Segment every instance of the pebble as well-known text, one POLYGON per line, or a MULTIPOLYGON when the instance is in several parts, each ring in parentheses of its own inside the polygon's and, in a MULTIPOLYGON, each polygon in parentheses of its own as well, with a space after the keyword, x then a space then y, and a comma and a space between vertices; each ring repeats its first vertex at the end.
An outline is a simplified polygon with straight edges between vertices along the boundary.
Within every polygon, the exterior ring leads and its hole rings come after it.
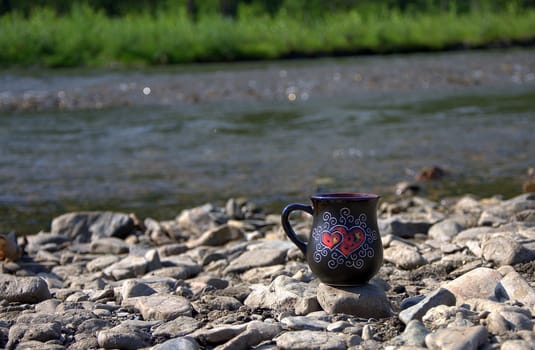
MULTIPOLYGON (((68 213, 53 220, 51 231, 29 236, 22 255, 0 262, 0 348, 13 349, 161 349, 348 349, 532 349, 535 342, 535 301, 533 253, 535 249, 534 196, 527 193, 505 201, 497 196, 485 199, 466 196, 437 203, 408 193, 393 203, 385 203, 379 213, 379 224, 385 251, 385 262, 378 274, 368 285, 349 287, 334 287, 323 284, 312 274, 301 253, 282 233, 279 214, 266 215, 259 208, 243 199, 229 200, 224 208, 209 204, 184 210, 171 220, 134 220, 133 215, 109 212, 68 213)), ((306 217, 296 218, 298 231, 310 231, 311 221, 306 217)))

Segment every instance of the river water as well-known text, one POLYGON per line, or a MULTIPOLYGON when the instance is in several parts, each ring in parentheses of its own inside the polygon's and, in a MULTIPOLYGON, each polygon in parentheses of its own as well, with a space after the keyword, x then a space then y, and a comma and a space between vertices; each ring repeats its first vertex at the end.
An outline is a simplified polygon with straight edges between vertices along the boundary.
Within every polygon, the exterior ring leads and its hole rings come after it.
POLYGON ((445 169, 449 175, 441 181, 421 184, 427 195, 435 199, 467 193, 483 196, 499 193, 507 197, 520 193, 526 170, 535 165, 535 50, 517 50, 457 52, 429 54, 188 66, 143 69, 19 70, 0 70, 0 231, 29 234, 48 229, 52 218, 65 212, 79 210, 115 210, 135 213, 141 218, 172 219, 184 208, 209 202, 222 205, 228 197, 246 197, 272 212, 278 212, 286 202, 304 201, 316 191, 370 191, 388 198, 398 181, 414 181, 415 174, 426 166, 435 165, 445 169))

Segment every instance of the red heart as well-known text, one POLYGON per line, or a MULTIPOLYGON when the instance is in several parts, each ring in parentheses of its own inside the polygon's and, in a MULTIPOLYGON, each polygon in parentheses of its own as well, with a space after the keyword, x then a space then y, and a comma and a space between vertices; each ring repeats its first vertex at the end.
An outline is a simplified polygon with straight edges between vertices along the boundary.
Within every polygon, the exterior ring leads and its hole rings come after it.
POLYGON ((343 236, 342 244, 338 248, 343 255, 347 257, 360 247, 364 242, 366 237, 364 232, 358 227, 354 227, 348 230, 345 226, 335 226, 332 230, 332 235, 339 234, 343 236))
POLYGON ((341 233, 337 232, 332 233, 325 231, 322 235, 321 240, 324 245, 331 249, 332 249, 336 246, 342 241, 343 237, 341 233))

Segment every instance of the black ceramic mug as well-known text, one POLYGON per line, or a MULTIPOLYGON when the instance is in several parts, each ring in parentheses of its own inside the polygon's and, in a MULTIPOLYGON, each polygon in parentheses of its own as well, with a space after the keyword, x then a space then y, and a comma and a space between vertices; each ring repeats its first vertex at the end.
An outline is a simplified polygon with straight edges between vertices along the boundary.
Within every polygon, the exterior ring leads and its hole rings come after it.
POLYGON ((289 204, 282 210, 282 226, 287 235, 305 255, 312 272, 324 283, 335 286, 352 286, 366 283, 377 273, 383 262, 383 247, 377 224, 377 207, 379 196, 365 193, 333 193, 329 194, 318 194, 311 197, 312 206, 301 204, 289 204), (301 241, 296 235, 289 221, 289 215, 295 211, 304 211, 313 216, 313 224, 308 243, 301 241))

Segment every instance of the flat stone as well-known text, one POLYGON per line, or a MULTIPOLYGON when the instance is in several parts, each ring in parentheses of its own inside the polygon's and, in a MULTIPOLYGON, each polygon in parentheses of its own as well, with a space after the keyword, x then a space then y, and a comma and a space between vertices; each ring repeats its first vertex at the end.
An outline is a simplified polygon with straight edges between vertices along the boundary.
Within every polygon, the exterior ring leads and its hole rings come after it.
POLYGON ((129 252, 129 245, 121 239, 113 237, 105 237, 95 240, 91 241, 90 246, 90 252, 100 254, 124 254, 129 252))
POLYGON ((398 336, 393 339, 393 343, 399 346, 400 345, 419 347, 425 347, 425 338, 431 331, 427 329, 424 325, 420 320, 415 319, 408 322, 406 327, 402 334, 398 336))
POLYGON ((387 219, 378 219, 379 230, 382 235, 393 234, 391 235, 407 238, 411 238, 420 233, 427 234, 428 230, 435 222, 422 217, 416 217, 408 215, 397 215, 387 219))
POLYGON ((231 241, 236 240, 242 239, 244 235, 243 231, 236 227, 226 224, 210 229, 205 232, 199 237, 186 243, 189 248, 194 248, 200 246, 221 246, 231 241))
POLYGON ((36 277, 17 277, 6 274, 0 274, 0 300, 6 300, 10 302, 31 303, 38 303, 44 300, 51 298, 51 295, 46 282, 42 278, 36 277))
POLYGON ((281 275, 274 279, 272 283, 268 286, 258 285, 254 286, 254 290, 248 295, 244 302, 245 305, 251 308, 262 308, 276 310, 277 312, 301 315, 307 314, 311 312, 321 310, 321 308, 318 302, 314 288, 307 283, 301 282, 287 276, 281 275))
POLYGON ((19 343, 16 349, 19 350, 64 350, 65 348, 64 346, 57 344, 51 343, 47 343, 39 341, 31 340, 33 341, 26 341, 19 343))
POLYGON ((405 270, 411 270, 423 265, 427 263, 426 259, 418 252, 417 248, 410 246, 406 244, 395 244, 384 250, 384 260, 392 263, 398 267, 405 270))
POLYGON ((98 257, 92 260, 87 263, 86 267, 89 272, 92 272, 101 271, 110 266, 116 263, 121 260, 121 257, 114 255, 106 255, 104 256, 98 257))
POLYGON ((187 337, 183 337, 185 338, 180 338, 170 339, 164 342, 153 347, 152 350, 178 350, 176 349, 185 350, 196 350, 200 349, 198 344, 194 339, 187 337))
POLYGON ((329 322, 324 320, 308 316, 290 316, 282 319, 281 323, 286 329, 293 330, 325 330, 330 324, 329 322))
POLYGON ((523 340, 517 339, 515 340, 507 340, 501 344, 500 349, 501 350, 534 350, 535 348, 534 343, 523 340))
POLYGON ((209 204, 206 204, 201 206, 189 209, 183 210, 176 219, 178 226, 181 230, 188 231, 196 236, 200 235, 204 232, 219 226, 217 215, 215 213, 215 209, 213 205, 209 204))
POLYGON ((247 328, 247 324, 240 324, 236 325, 223 325, 208 329, 199 329, 189 335, 196 339, 199 343, 204 344, 221 344, 225 343, 239 334, 243 332, 247 328))
POLYGON ((476 326, 472 327, 463 327, 459 328, 455 327, 438 329, 434 332, 427 335, 425 341, 427 348, 441 350, 476 350, 480 347, 488 343, 488 334, 487 329, 483 326, 476 326))
POLYGON ((45 341, 60 339, 61 337, 62 324, 58 321, 46 322, 23 323, 18 321, 17 323, 10 328, 9 332, 7 348, 10 349, 14 349, 19 343, 33 340, 43 342, 47 342, 45 341))
POLYGON ((259 321, 253 321, 248 323, 245 330, 224 344, 215 349, 220 350, 250 349, 265 341, 272 339, 281 332, 282 328, 278 323, 271 323, 259 321))
POLYGON ((288 251, 277 249, 255 249, 253 250, 246 251, 237 258, 231 261, 229 265, 225 270, 225 273, 240 273, 253 268, 259 267, 276 265, 284 263, 288 251))
POLYGON ((385 294, 384 290, 373 284, 366 284, 361 286, 349 287, 333 287, 320 282, 317 291, 317 299, 323 310, 330 314, 342 313, 364 318, 384 318, 392 316, 392 311, 391 306, 385 294))
POLYGON ((430 227, 428 232, 428 236, 432 239, 443 242, 448 242, 460 232, 465 228, 455 220, 451 219, 445 219, 435 224, 430 227))
POLYGON ((112 277, 116 280, 120 280, 142 276, 147 272, 147 262, 144 257, 136 256, 131 255, 124 258, 112 265, 107 267, 103 271, 105 275, 112 277))
POLYGON ((51 226, 51 233, 56 234, 62 234, 77 242, 90 242, 105 237, 112 237, 125 238, 134 228, 134 224, 132 219, 128 214, 108 212, 76 212, 62 215, 53 219, 51 226))
POLYGON ((28 244, 26 249, 29 254, 34 254, 41 250, 43 246, 50 245, 48 244, 53 244, 56 248, 60 248, 64 244, 71 241, 71 239, 65 235, 61 234, 56 234, 50 233, 40 232, 35 235, 31 235, 27 236, 28 244))
POLYGON ((500 281, 497 291, 498 297, 503 297, 510 300, 516 300, 529 307, 535 307, 535 290, 521 275, 511 268, 511 271, 507 272, 504 277, 500 281))
POLYGON ((443 328, 457 326, 463 327, 472 326, 476 323, 478 323, 480 318, 480 313, 471 310, 462 306, 455 306, 439 305, 428 310, 422 318, 423 323, 425 324, 427 328, 432 329, 443 328))
POLYGON ((191 316, 192 312, 192 307, 188 299, 177 295, 159 294, 153 294, 153 295, 134 298, 136 301, 135 305, 139 309, 145 320, 161 320, 168 321, 176 318, 179 316, 191 316))
POLYGON ((317 331, 304 330, 300 331, 296 331, 286 332, 279 336, 275 339, 277 347, 281 349, 301 350, 345 350, 347 346, 345 338, 339 335, 322 331, 317 331))
POLYGON ((535 251, 527 249, 521 244, 516 241, 510 234, 502 234, 499 233, 491 235, 490 237, 484 239, 481 246, 483 258, 488 261, 494 262, 499 265, 512 265, 520 263, 524 263, 535 259, 535 251))
POLYGON ((487 317, 487 326, 489 331, 495 334, 504 334, 510 331, 519 331, 524 330, 529 331, 533 331, 535 323, 531 319, 531 314, 528 309, 524 312, 518 312, 511 310, 492 311, 487 317))
POLYGON ((447 289, 455 295, 458 304, 462 303, 464 300, 472 298, 496 299, 495 292, 498 285, 503 276, 497 271, 493 269, 483 267, 479 267, 466 273, 458 278, 443 285, 443 288, 447 289))
POLYGON ((132 297, 148 296, 156 293, 157 291, 142 281, 138 280, 130 279, 132 280, 126 280, 123 284, 121 288, 121 295, 123 299, 134 298, 132 297))
POLYGON ((100 331, 97 336, 98 345, 102 348, 109 349, 119 349, 134 350, 150 345, 150 334, 147 332, 136 328, 123 326, 121 324, 113 328, 100 331))
POLYGON ((162 324, 153 330, 153 336, 158 337, 175 338, 182 337, 189 334, 193 332, 200 327, 200 321, 197 320, 189 316, 179 316, 176 318, 162 324))
POLYGON ((401 311, 399 315, 400 320, 406 324, 413 320, 421 320, 422 318, 428 310, 439 305, 443 305, 452 306, 456 304, 456 299, 454 295, 448 290, 443 288, 439 288, 433 292, 428 294, 425 298, 414 305, 401 311))

